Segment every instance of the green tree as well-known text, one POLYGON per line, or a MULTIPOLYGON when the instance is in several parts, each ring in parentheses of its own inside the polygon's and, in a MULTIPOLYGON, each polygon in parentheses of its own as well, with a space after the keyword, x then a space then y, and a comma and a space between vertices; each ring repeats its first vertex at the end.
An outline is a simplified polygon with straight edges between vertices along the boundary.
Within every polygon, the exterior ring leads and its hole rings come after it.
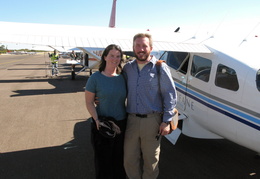
POLYGON ((3 45, 0 46, 0 51, 1 51, 5 50, 5 46, 3 45))

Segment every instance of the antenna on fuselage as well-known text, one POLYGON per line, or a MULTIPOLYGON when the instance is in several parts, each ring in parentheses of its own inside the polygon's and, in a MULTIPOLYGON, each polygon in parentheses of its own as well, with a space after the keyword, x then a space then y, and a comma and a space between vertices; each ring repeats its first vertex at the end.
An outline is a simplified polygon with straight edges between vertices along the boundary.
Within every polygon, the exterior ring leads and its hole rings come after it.
MULTIPOLYGON (((256 25, 249 33, 242 41, 239 45, 240 46, 244 43, 242 42, 246 42, 248 37, 250 36, 255 29, 259 26, 260 22, 259 21, 256 25)), ((254 36, 257 37, 257 35, 254 36)))
POLYGON ((176 33, 179 32, 180 28, 179 26, 174 32, 176 33))
POLYGON ((113 0, 112 10, 111 13, 109 25, 110 28, 115 28, 115 24, 116 12, 116 0, 113 0))

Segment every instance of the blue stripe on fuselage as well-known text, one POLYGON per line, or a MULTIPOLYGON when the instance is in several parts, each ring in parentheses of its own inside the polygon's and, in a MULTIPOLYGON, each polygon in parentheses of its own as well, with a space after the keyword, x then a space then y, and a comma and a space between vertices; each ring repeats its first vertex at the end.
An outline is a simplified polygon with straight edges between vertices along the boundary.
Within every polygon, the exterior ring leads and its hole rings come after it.
POLYGON ((188 88, 186 93, 186 88, 182 85, 175 81, 176 89, 176 90, 185 95, 186 95, 196 101, 216 111, 233 119, 249 126, 258 130, 260 130, 260 126, 256 124, 260 124, 260 120, 257 118, 247 115, 247 114, 230 107, 223 104, 205 96, 189 88, 188 88))

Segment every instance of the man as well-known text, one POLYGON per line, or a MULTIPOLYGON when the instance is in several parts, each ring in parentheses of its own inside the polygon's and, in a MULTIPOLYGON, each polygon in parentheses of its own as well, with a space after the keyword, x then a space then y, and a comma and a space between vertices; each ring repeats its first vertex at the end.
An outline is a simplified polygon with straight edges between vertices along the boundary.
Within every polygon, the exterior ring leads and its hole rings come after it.
POLYGON ((124 66, 123 71, 127 81, 128 92, 127 101, 127 107, 128 117, 124 148, 124 166, 129 179, 157 179, 159 172, 158 166, 160 151, 160 137, 157 141, 156 137, 158 134, 163 136, 168 134, 170 130, 169 121, 171 121, 174 114, 173 111, 177 101, 175 85, 167 65, 164 63, 160 66, 156 66, 157 59, 153 56, 150 55, 153 48, 152 39, 150 35, 141 33, 134 36, 133 43, 133 50, 137 60, 130 61, 124 66), (143 167, 141 169, 141 163, 143 163, 143 167), (140 161, 142 156, 143 162, 140 161))
POLYGON ((76 60, 76 55, 74 51, 74 49, 70 54, 71 61, 72 60, 76 60))
POLYGON ((53 52, 50 56, 50 58, 52 65, 52 76, 56 75, 57 76, 59 72, 58 70, 58 66, 59 54, 58 55, 57 50, 54 50, 54 54, 53 52))
MULTIPOLYGON (((77 60, 76 53, 75 54, 74 49, 70 54, 71 61, 72 60, 77 60)), ((75 64, 71 64, 71 69, 73 73, 74 73, 76 65, 75 64)), ((73 77, 72 76, 72 78, 73 78, 73 77)))

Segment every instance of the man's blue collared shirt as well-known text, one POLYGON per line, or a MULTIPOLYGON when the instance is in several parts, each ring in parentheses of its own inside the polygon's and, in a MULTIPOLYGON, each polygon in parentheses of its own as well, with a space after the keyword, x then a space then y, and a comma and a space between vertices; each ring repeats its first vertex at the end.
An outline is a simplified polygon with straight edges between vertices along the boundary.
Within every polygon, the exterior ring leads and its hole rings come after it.
POLYGON ((127 113, 143 114, 158 113, 163 113, 163 121, 170 121, 173 115, 173 109, 176 105, 177 99, 176 91, 173 79, 172 79, 170 71, 165 63, 158 67, 156 67, 156 63, 157 59, 154 57, 143 67, 141 71, 139 69, 136 60, 129 62, 124 66, 123 71, 126 78, 128 91, 127 102, 127 113), (159 82, 158 78, 160 76, 160 88, 159 86, 159 82), (158 73, 161 74, 158 76, 158 73))

